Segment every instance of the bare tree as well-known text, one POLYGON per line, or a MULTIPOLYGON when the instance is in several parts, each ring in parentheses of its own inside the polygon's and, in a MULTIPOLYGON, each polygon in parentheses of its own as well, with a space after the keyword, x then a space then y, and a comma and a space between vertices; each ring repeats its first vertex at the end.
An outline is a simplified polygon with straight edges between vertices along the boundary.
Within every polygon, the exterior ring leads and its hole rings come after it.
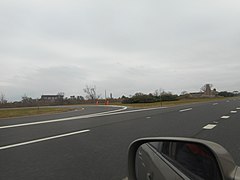
POLYGON ((99 98, 100 96, 101 95, 97 95, 96 88, 96 86, 93 86, 91 87, 87 85, 86 86, 83 90, 87 95, 86 96, 87 99, 95 100, 99 98))
POLYGON ((182 91, 180 95, 183 96, 188 95, 188 92, 186 91, 182 91))
POLYGON ((156 91, 152 94, 156 97, 158 97, 161 103, 161 107, 162 105, 162 97, 165 93, 165 92, 162 88, 158 88, 160 89, 154 90, 156 91))
POLYGON ((155 96, 160 96, 166 92, 161 88, 160 88, 156 90, 155 91, 153 94, 155 96))
POLYGON ((5 95, 2 93, 1 92, 0 99, 0 103, 3 104, 7 103, 7 101, 5 95))
POLYGON ((28 97, 25 93, 22 97, 22 103, 24 104, 28 104, 33 102, 31 101, 33 101, 31 97, 28 97))
POLYGON ((154 91, 153 95, 157 97, 160 95, 159 90, 158 89, 154 91))
POLYGON ((56 95, 63 96, 66 94, 64 92, 58 92, 58 94, 56 95))
POLYGON ((59 101, 63 101, 64 100, 64 96, 66 94, 63 92, 58 92, 57 97, 58 102, 59 101))

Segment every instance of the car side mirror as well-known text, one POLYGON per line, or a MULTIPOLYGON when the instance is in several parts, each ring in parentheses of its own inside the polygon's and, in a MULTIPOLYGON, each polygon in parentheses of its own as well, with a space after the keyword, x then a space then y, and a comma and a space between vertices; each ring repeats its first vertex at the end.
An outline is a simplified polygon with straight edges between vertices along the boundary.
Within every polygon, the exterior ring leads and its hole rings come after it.
POLYGON ((220 145, 209 141, 189 138, 169 138, 146 138, 137 140, 132 143, 129 148, 128 164, 129 168, 129 180, 146 180, 163 179, 161 180, 170 179, 188 179, 211 180, 240 179, 240 170, 233 160, 230 154, 220 145))

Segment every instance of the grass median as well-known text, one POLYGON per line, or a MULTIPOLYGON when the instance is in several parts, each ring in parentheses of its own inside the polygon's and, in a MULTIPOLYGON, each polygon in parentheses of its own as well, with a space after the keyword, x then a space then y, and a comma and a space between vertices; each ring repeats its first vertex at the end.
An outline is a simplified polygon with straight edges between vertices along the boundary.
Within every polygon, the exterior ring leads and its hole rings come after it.
POLYGON ((31 108, 27 108, 9 109, 1 109, 0 112, 0 118, 9 118, 14 117, 31 116, 36 115, 49 114, 53 114, 65 112, 73 110, 74 109, 68 108, 59 108, 45 107, 37 108, 39 107, 35 107, 31 108))

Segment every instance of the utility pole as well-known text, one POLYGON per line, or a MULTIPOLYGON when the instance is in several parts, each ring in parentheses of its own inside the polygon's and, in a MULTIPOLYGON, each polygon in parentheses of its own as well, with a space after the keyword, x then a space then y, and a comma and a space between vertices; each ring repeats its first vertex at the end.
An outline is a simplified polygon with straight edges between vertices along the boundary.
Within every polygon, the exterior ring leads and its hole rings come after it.
POLYGON ((160 98, 161 106, 162 108, 162 95, 160 93, 160 98))

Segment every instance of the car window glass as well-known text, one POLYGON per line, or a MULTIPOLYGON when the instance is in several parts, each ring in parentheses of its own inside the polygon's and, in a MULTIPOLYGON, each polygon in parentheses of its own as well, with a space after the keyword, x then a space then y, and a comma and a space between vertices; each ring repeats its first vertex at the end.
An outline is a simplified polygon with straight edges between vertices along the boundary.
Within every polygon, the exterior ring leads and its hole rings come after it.
POLYGON ((216 179, 220 179, 220 172, 216 165, 216 161, 213 157, 212 153, 208 151, 205 147, 198 144, 184 143, 177 143, 173 142, 169 143, 170 142, 164 142, 161 149, 160 153, 174 165, 180 169, 182 171, 193 179, 207 179, 211 180, 216 179))

